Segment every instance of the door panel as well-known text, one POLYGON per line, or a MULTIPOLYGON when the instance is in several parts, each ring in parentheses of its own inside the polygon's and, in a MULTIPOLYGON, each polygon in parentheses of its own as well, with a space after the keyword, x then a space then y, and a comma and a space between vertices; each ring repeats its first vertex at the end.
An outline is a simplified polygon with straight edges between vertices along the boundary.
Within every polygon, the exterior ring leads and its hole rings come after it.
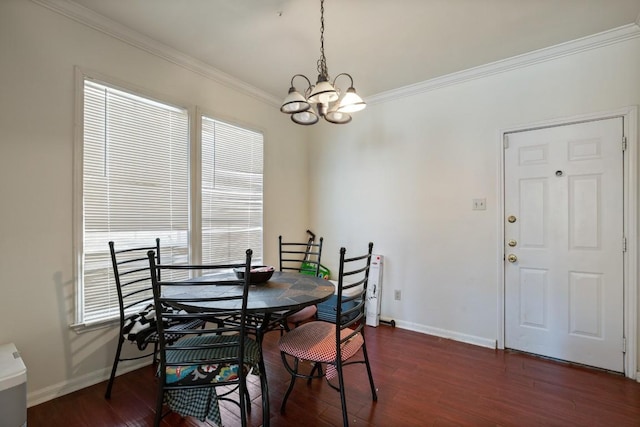
POLYGON ((580 272, 570 272, 569 282, 570 290, 570 333, 574 335, 581 335, 587 337, 598 338, 602 339, 602 292, 603 278, 602 274, 596 274, 580 272))
POLYGON ((547 305, 547 282, 548 271, 543 269, 521 268, 520 273, 519 293, 520 299, 520 324, 524 326, 544 329, 548 328, 548 324, 546 314, 548 312, 547 305))
POLYGON ((515 246, 505 245, 505 255, 515 255, 505 259, 505 347, 621 372, 623 368, 622 340, 623 336, 623 184, 622 117, 509 134, 505 157, 505 236, 507 242, 515 240, 515 246), (508 216, 515 216, 514 223, 507 220, 508 216))

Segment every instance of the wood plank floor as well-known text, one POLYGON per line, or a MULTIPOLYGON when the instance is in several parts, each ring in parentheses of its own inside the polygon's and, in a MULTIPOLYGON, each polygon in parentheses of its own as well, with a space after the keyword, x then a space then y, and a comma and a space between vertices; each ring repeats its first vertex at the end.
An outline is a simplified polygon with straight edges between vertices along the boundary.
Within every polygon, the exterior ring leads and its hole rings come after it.
MULTIPOLYGON (((382 325, 366 331, 374 378, 378 392, 378 402, 372 402, 364 367, 359 364, 346 369, 348 411, 352 426, 634 426, 640 426, 640 384, 619 375, 508 351, 492 350, 382 325)), ((116 379, 111 400, 104 400, 105 382, 27 409, 29 427, 120 426, 152 426, 156 388, 153 371, 150 366, 121 376, 116 379)), ((271 426, 336 426, 342 424, 339 394, 320 379, 309 385, 299 380, 288 402, 286 415, 279 414, 279 406, 289 381, 277 351, 278 334, 271 332, 265 340, 265 353, 270 391, 271 426)), ((261 424, 260 392, 254 378, 249 390, 253 400, 250 424, 257 427, 261 424)), ((174 413, 163 419, 163 426, 207 426, 211 425, 192 418, 182 419, 174 413)), ((223 421, 227 427, 239 425, 235 412, 230 405, 229 410, 223 409, 223 421)))

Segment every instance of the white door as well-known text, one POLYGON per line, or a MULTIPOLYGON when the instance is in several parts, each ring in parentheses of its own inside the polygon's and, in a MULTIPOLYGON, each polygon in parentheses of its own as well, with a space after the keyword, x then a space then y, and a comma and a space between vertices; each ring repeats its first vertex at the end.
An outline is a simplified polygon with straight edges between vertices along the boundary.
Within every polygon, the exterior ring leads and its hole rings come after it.
POLYGON ((623 372, 623 250, 623 118, 607 119, 507 134, 505 148, 505 347, 619 372, 623 372))

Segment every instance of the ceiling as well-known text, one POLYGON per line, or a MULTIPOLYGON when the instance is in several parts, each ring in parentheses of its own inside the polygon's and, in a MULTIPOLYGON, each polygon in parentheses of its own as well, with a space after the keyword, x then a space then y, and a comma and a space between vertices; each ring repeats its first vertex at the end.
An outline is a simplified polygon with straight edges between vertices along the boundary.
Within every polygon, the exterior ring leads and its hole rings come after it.
MULTIPOLYGON (((324 46, 329 73, 332 78, 342 72, 352 74, 357 92, 365 97, 576 39, 626 25, 639 23, 640 15, 640 0, 326 0, 324 46)), ((317 73, 316 64, 320 54, 320 0, 69 0, 79 10, 86 8, 107 18, 105 22, 123 26, 278 98, 285 98, 293 74, 302 73, 315 83, 317 73)))

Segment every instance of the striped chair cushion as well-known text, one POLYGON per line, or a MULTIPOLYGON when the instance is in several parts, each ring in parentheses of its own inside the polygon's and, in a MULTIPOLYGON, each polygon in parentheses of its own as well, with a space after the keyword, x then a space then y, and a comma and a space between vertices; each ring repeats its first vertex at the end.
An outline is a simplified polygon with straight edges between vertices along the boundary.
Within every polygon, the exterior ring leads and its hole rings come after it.
MULTIPOLYGON (((285 334, 279 341, 279 347, 280 351, 302 360, 306 360, 315 362, 334 363, 337 357, 336 346, 336 324, 319 321, 314 321, 302 325, 285 334)), ((341 358, 343 362, 356 354, 364 342, 362 335, 358 333, 348 341, 342 344, 341 351, 341 358)), ((332 379, 337 377, 336 367, 331 364, 327 366, 326 375, 327 379, 332 379)), ((351 330, 346 329, 341 332, 341 337, 345 337, 351 333, 351 330)))

